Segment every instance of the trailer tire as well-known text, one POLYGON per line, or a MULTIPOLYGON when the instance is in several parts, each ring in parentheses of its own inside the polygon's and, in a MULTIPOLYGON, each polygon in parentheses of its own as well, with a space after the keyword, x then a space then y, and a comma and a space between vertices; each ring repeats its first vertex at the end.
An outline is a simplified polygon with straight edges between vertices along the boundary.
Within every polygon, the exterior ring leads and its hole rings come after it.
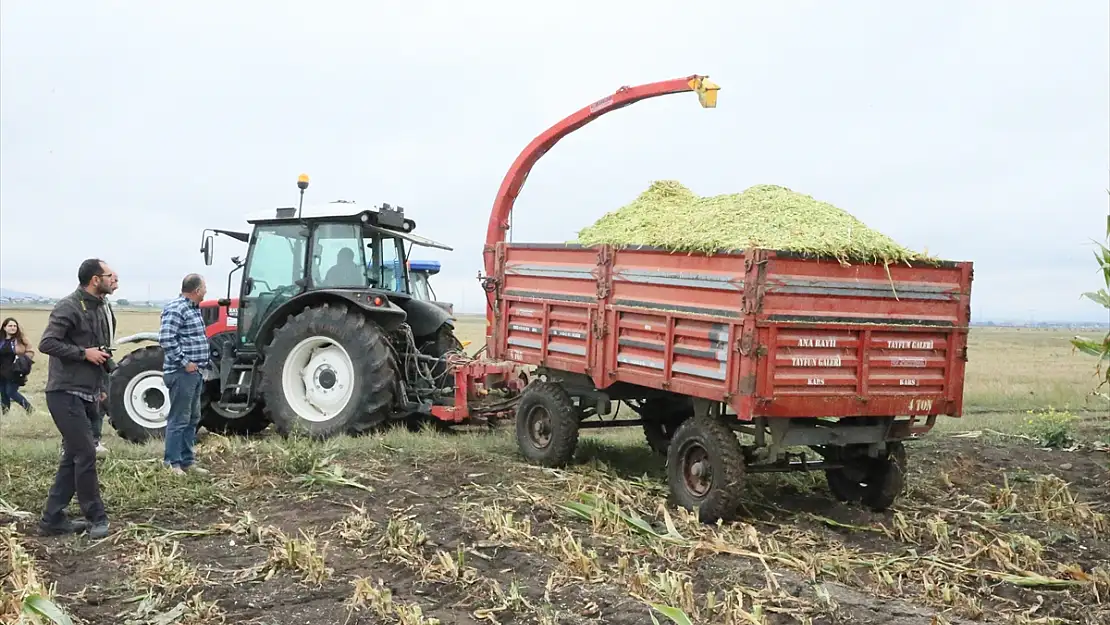
POLYGON ((647 444, 654 452, 665 457, 672 439, 682 423, 693 416, 693 406, 689 398, 682 397, 651 398, 643 402, 638 411, 644 422, 642 427, 647 444))
POLYGON ((883 512, 889 508, 904 490, 907 461, 904 444, 900 441, 888 444, 888 455, 883 458, 872 458, 864 457, 849 462, 853 466, 837 469, 825 470, 826 480, 833 495, 842 502, 859 503, 876 512, 883 512))
POLYGON ((283 437, 298 433, 320 440, 343 434, 362 434, 388 420, 392 413, 395 382, 395 373, 384 333, 378 324, 359 311, 350 311, 345 307, 325 303, 319 306, 307 308, 291 317, 275 331, 265 354, 260 390, 266 415, 283 437))
POLYGON ((519 450, 529 462, 548 467, 564 466, 573 459, 579 436, 579 411, 564 388, 556 383, 535 381, 525 389, 518 403, 516 413, 516 437, 519 450))
POLYGON ((717 520, 729 521, 735 518, 739 510, 746 470, 743 452, 735 433, 721 420, 708 416, 695 416, 685 421, 678 429, 670 443, 667 455, 667 469, 669 486, 676 503, 692 511, 697 511, 700 521, 714 524, 717 520), (709 479, 705 479, 705 471, 709 470, 709 479))

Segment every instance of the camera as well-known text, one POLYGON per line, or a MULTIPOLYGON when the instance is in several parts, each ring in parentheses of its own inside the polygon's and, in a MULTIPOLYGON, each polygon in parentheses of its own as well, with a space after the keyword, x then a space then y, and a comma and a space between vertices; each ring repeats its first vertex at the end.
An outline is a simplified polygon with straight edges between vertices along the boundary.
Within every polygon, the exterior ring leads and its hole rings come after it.
POLYGON ((114 353, 113 347, 101 345, 96 348, 108 354, 108 358, 103 362, 102 366, 107 373, 111 374, 118 366, 113 357, 114 353))

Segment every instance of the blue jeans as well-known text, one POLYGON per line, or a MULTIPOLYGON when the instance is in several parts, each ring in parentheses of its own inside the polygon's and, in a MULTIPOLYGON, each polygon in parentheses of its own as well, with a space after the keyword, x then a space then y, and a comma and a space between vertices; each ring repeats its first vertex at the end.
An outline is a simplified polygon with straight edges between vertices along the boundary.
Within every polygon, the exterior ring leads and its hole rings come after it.
POLYGON ((4 410, 8 410, 13 401, 25 409, 29 404, 28 400, 19 392, 19 386, 17 382, 10 380, 0 379, 0 404, 4 410))
POLYGON ((163 379, 168 390, 170 403, 167 419, 164 459, 165 464, 186 469, 195 463, 194 450, 196 435, 196 430, 201 418, 201 398, 204 382, 201 372, 188 373, 182 369, 169 373, 164 373, 163 379))

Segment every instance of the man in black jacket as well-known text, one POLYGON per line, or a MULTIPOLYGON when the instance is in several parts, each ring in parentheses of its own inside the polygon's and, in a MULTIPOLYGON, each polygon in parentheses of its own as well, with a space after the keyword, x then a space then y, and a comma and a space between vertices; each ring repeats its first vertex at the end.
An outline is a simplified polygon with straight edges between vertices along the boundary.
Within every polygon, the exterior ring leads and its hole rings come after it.
POLYGON ((108 518, 101 498, 96 467, 96 451, 88 415, 94 410, 107 383, 107 363, 110 355, 100 347, 109 346, 110 334, 106 315, 102 309, 104 296, 114 292, 118 284, 115 273, 99 259, 87 259, 80 265, 78 272, 80 288, 58 301, 51 313, 39 345, 39 351, 49 356, 48 379, 45 390, 47 407, 63 439, 62 457, 39 524, 41 533, 53 535, 88 531, 91 538, 99 539, 108 535, 108 518), (67 520, 66 509, 75 493, 85 519, 67 520))

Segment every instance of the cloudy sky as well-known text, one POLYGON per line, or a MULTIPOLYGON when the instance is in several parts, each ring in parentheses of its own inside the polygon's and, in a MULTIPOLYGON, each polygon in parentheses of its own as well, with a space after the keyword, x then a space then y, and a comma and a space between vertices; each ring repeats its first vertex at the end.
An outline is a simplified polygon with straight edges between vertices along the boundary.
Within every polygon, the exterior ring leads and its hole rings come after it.
POLYGON ((211 293, 224 291, 230 256, 243 252, 242 243, 220 238, 216 266, 205 268, 197 251, 203 227, 243 228, 246 213, 295 203, 297 174, 311 174, 310 199, 401 204, 417 221, 420 234, 452 244, 456 251, 422 254, 445 262, 436 291, 464 310, 479 310, 482 302, 476 279, 490 206, 508 166, 530 139, 560 118, 619 87, 700 73, 723 85, 717 110, 702 110, 692 95, 668 96, 610 114, 563 140, 533 171, 516 206, 514 240, 562 241, 661 178, 676 178, 701 195, 735 192, 759 183, 781 184, 836 204, 908 246, 976 265, 972 312, 980 319, 1105 319, 1105 311, 1078 298, 1099 285, 1090 245, 1105 229, 1110 181, 1110 7, 1105 0, 881 2, 699 2, 694 10, 670 1, 400 2, 42 2, 5 0, 0 9, 0 286, 54 296, 74 288, 76 265, 87 256, 103 256, 121 275, 120 298, 171 297, 187 271, 209 272, 211 293))

